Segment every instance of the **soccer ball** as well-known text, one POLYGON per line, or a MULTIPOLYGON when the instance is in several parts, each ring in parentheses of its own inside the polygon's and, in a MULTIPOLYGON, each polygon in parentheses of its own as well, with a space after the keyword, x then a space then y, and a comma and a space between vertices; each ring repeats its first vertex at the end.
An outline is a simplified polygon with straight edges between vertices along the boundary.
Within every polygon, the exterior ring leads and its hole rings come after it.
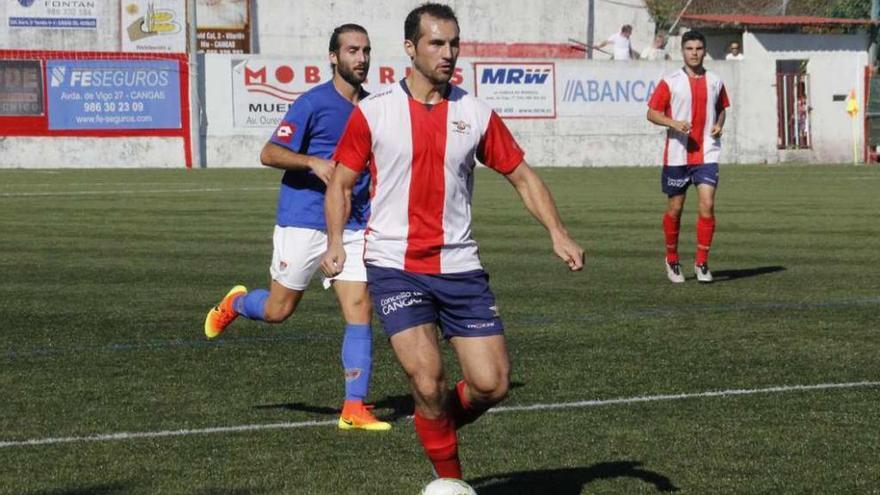
POLYGON ((419 495, 476 495, 476 491, 469 485, 462 480, 451 478, 440 478, 434 480, 423 488, 419 495))

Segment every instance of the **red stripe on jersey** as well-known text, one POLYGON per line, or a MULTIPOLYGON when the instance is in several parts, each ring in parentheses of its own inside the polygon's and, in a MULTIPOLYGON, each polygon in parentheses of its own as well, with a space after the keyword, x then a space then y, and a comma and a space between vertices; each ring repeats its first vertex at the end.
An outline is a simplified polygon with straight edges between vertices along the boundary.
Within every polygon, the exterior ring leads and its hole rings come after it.
POLYGON ((729 98, 728 97, 725 86, 722 83, 718 98, 715 105, 716 116, 730 106, 729 98))
MULTIPOLYGON (((372 153, 372 141, 370 128, 364 115, 359 107, 355 107, 350 116, 343 134, 338 143, 333 158, 340 163, 358 173, 362 172, 367 165, 372 153)), ((375 174, 372 179, 375 181, 375 174)))
POLYGON ((502 174, 508 174, 512 172, 523 162, 524 153, 515 140, 509 130, 498 115, 492 110, 487 128, 478 146, 477 153, 477 158, 488 167, 502 174))
POLYGON ((409 227, 404 264, 404 270, 420 273, 441 273, 441 249, 444 243, 443 219, 445 198, 445 165, 447 116, 448 104, 445 100, 429 109, 423 104, 408 97, 412 134, 412 165, 408 213, 409 227))
POLYGON ((687 165, 698 165, 704 163, 703 147, 706 122, 706 108, 708 96, 707 91, 706 77, 695 78, 688 76, 691 92, 692 119, 687 148, 687 165))
POLYGON ((648 103, 649 108, 659 112, 670 113, 671 92, 669 86, 665 80, 661 80, 654 90, 648 103))
MULTIPOLYGON (((648 104, 649 108, 658 112, 662 112, 666 116, 672 118, 671 101, 671 92, 669 86, 665 80, 661 80, 650 97, 648 104)), ((669 141, 668 132, 665 140, 663 158, 663 163, 664 167, 668 165, 669 141)))
MULTIPOLYGON (((378 183, 378 172, 375 161, 375 155, 371 152, 368 161, 368 166, 370 174, 371 187, 370 188, 370 197, 371 203, 375 195, 378 183)), ((365 229, 365 236, 371 232, 369 220, 365 229)), ((365 255, 366 251, 366 240, 365 238, 363 254, 365 255)))
MULTIPOLYGON (((668 133, 671 131, 667 131, 665 141, 663 160, 664 169, 668 165, 669 161, 668 155, 669 157, 670 134, 668 133)), ((663 114, 667 117, 672 118, 672 111, 671 107, 668 103, 663 114)), ((665 82, 660 82, 665 86, 668 92, 668 86, 665 85, 665 82)))

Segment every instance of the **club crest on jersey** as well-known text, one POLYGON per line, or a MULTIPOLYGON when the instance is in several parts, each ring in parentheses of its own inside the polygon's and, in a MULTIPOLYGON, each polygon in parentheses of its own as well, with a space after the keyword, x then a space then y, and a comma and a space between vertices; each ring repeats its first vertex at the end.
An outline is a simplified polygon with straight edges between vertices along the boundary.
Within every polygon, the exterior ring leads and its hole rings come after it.
POLYGON ((286 143, 290 142, 295 132, 296 128, 294 124, 289 123, 283 120, 276 131, 275 135, 277 139, 286 143))
POLYGON ((345 369, 344 375, 347 382, 350 382, 358 379, 362 374, 362 370, 358 368, 351 368, 349 369, 345 369))
POLYGON ((457 133, 464 134, 469 134, 471 126, 468 122, 459 120, 459 121, 451 121, 452 127, 452 131, 457 133))
POLYGON ((288 266, 288 264, 287 262, 282 260, 281 262, 280 260, 279 267, 281 271, 286 270, 288 266))

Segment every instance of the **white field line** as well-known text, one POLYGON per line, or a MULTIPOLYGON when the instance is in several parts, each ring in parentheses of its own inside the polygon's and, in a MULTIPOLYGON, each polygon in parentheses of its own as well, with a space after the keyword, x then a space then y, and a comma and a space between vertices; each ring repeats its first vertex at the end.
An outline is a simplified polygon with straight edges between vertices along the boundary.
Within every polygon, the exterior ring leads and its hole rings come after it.
POLYGON ((278 190, 277 186, 270 187, 251 187, 229 188, 204 188, 174 189, 112 190, 98 191, 94 190, 88 191, 69 191, 47 192, 20 192, 0 193, 0 197, 43 197, 66 196, 92 196, 96 195, 101 196, 126 195, 149 194, 203 193, 224 192, 247 191, 259 191, 278 190))
MULTIPOLYGON (((692 393, 672 394, 571 402, 497 407, 488 412, 496 414, 500 413, 594 407, 612 405, 677 400, 701 398, 726 397, 806 391, 880 387, 880 381, 862 381, 859 382, 780 386, 755 389, 738 389, 692 393)), ((243 425, 194 429, 167 430, 147 432, 124 432, 75 437, 54 437, 23 440, 0 441, 0 448, 5 448, 74 443, 97 442, 117 440, 126 440, 222 433, 232 433, 278 429, 293 429, 314 427, 331 426, 337 423, 336 419, 330 420, 243 425)))

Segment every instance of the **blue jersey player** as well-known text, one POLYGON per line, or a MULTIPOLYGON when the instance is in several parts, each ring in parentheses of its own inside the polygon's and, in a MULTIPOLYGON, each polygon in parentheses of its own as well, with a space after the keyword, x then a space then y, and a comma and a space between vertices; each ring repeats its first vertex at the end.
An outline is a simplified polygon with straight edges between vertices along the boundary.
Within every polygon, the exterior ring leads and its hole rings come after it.
MULTIPOLYGON (((310 90, 295 101, 261 153, 261 162, 267 166, 284 170, 278 205, 271 270, 271 289, 248 290, 242 286, 236 286, 207 314, 205 332, 208 338, 218 337, 238 315, 254 320, 278 323, 285 321, 297 308, 327 246, 324 200, 326 188, 336 164, 331 158, 354 106, 367 95, 361 86, 368 74, 370 59, 370 43, 366 29, 354 24, 345 24, 335 29, 329 43, 329 57, 333 70, 333 79, 310 90)), ((377 420, 363 402, 368 392, 372 359, 371 303, 366 287, 366 271, 361 261, 364 245, 364 232, 369 214, 369 173, 360 175, 352 194, 352 207, 345 228, 345 248, 352 263, 342 273, 324 280, 325 288, 334 287, 346 324, 342 348, 342 360, 345 373, 345 402, 338 424, 341 429, 388 430, 391 424, 377 420)))

